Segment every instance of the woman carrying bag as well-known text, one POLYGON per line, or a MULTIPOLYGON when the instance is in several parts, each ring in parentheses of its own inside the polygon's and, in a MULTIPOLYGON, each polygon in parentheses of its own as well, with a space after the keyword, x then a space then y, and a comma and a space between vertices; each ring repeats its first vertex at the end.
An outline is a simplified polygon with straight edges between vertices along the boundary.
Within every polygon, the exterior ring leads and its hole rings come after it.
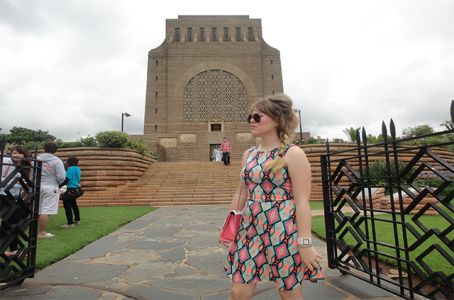
POLYGON ((80 214, 79 209, 77 203, 77 198, 81 196, 80 189, 81 191, 80 184, 81 172, 78 166, 79 161, 76 156, 72 156, 67 159, 66 183, 67 191, 62 195, 63 203, 67 220, 67 224, 62 225, 63 228, 73 228, 75 224, 80 224, 80 214), (74 214, 74 220, 73 217, 73 212, 74 214))
POLYGON ((238 231, 230 245, 226 265, 226 274, 233 279, 229 299, 251 299, 258 281, 275 281, 278 287, 281 299, 302 299, 301 281, 306 280, 315 281, 323 278, 320 265, 321 257, 312 246, 311 231, 311 213, 309 202, 311 187, 311 169, 303 149, 288 143, 297 125, 297 118, 293 111, 291 98, 282 94, 257 100, 248 119, 252 135, 261 138, 261 144, 245 151, 243 155, 240 186, 230 206, 230 210, 237 210, 244 207, 238 231))

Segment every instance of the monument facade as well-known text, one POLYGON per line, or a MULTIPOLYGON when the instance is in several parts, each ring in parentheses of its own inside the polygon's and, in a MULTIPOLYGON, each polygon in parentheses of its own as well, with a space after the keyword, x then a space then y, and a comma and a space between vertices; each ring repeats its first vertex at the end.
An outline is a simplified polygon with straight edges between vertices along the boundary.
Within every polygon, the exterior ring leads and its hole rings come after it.
POLYGON ((233 148, 232 160, 240 160, 244 150, 255 144, 255 139, 250 133, 247 118, 252 103, 260 97, 283 92, 280 52, 266 43, 262 36, 261 19, 250 19, 249 16, 194 16, 184 15, 174 19, 166 19, 166 40, 158 47, 149 51, 147 77, 144 134, 143 138, 151 149, 160 152, 161 160, 170 161, 209 161, 214 148, 222 142, 223 136, 229 140, 233 148))

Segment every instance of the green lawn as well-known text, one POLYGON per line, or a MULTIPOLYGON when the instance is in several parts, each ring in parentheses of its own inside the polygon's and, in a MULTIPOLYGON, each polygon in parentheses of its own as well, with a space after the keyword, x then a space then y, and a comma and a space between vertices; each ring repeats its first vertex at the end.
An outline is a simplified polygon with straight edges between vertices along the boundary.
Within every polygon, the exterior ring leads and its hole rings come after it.
MULTIPOLYGON (((423 261, 435 271, 442 271, 448 275, 454 272, 454 267, 436 251, 425 257, 423 261)), ((385 243, 394 244, 393 227, 392 223, 380 222, 375 222, 377 240, 385 243)), ((447 228, 450 224, 440 216, 430 216, 428 215, 420 217, 420 222, 424 224, 427 228, 437 228, 441 231, 447 228)), ((424 251, 432 244, 440 244, 452 257, 454 254, 450 249, 436 237, 431 237, 414 250, 410 252, 410 259, 413 260, 424 251)), ((312 231, 318 236, 324 239, 326 238, 325 229, 324 216, 312 217, 312 231)), ((378 250, 396 257, 395 250, 379 245, 378 250)), ((345 236, 345 240, 350 244, 354 244, 354 238, 350 233, 345 236)), ((407 236, 410 245, 417 239, 407 230, 407 236)), ((380 259, 396 266, 396 261, 382 256, 380 259)), ((410 216, 406 216, 406 221, 413 225, 416 229, 417 227, 410 216)), ((375 216, 384 219, 392 219, 391 215, 388 214, 384 215, 375 216)), ((399 234, 399 243, 403 248, 403 239, 400 229, 399 234)), ((451 241, 454 237, 454 232, 449 233, 447 238, 451 241)), ((361 227, 364 233, 365 231, 365 227, 363 223, 361 227)), ((363 243, 361 247, 365 248, 367 244, 363 243)), ((369 224, 369 230, 371 233, 371 228, 369 224)))
POLYGON ((123 225, 152 211, 152 207, 146 206, 140 207, 137 206, 133 207, 80 207, 81 219, 81 223, 73 229, 66 229, 59 227, 67 222, 63 208, 59 208, 58 215, 50 217, 48 231, 56 235, 54 238, 38 239, 37 256, 37 260, 36 265, 39 270, 75 252, 90 243, 114 231, 123 225))
POLYGON ((323 202, 324 201, 310 201, 311 210, 322 210, 324 209, 323 202))

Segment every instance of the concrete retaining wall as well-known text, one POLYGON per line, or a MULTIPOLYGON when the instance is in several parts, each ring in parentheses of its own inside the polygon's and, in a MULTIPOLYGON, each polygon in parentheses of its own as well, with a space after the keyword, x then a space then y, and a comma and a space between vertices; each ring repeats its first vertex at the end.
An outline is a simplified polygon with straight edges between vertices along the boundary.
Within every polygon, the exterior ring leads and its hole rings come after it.
POLYGON ((79 159, 79 166, 82 172, 81 181, 81 186, 87 191, 97 191, 104 190, 109 187, 114 187, 125 183, 131 181, 137 180, 143 173, 155 160, 147 155, 143 155, 133 150, 127 149, 103 148, 65 148, 58 150, 56 154, 65 162, 68 157, 74 155, 79 159))

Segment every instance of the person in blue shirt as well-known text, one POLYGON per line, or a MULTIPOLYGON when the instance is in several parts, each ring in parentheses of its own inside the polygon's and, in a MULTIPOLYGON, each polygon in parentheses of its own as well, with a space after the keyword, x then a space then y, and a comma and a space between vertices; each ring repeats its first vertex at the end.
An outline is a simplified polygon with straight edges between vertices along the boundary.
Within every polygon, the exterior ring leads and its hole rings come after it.
POLYGON ((81 171, 78 165, 79 160, 76 156, 72 156, 67 159, 66 182, 67 191, 63 197, 63 203, 67 220, 67 224, 66 224, 61 227, 68 228, 73 228, 75 224, 80 224, 80 214, 76 199, 78 194, 77 190, 80 186, 81 171), (73 217, 73 212, 74 214, 74 220, 73 217))

